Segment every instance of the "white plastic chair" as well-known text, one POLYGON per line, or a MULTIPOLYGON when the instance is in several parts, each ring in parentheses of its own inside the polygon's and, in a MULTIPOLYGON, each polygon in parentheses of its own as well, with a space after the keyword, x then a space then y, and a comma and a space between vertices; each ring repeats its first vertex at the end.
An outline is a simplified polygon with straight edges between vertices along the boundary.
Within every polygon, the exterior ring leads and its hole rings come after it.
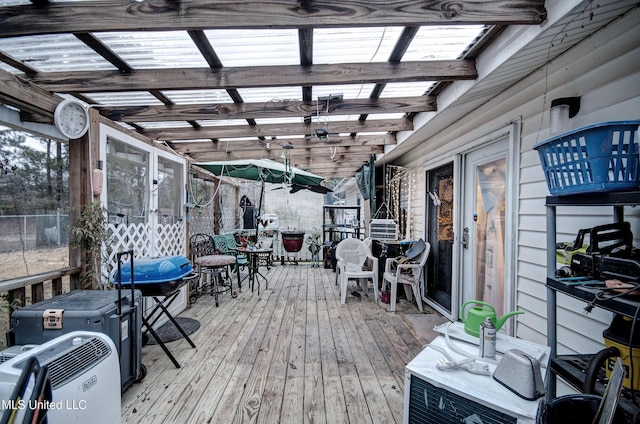
POLYGON ((365 242, 356 238, 347 238, 340 241, 336 248, 335 255, 337 260, 336 269, 336 284, 340 282, 341 302, 343 305, 346 301, 346 297, 348 282, 349 279, 360 279, 362 288, 366 293, 368 286, 367 280, 371 279, 373 284, 375 301, 377 302, 379 297, 378 284, 378 259, 373 256, 369 248, 365 242), (365 264, 368 258, 370 261, 370 269, 366 269, 365 264))
POLYGON ((412 293, 416 300, 419 311, 423 312, 420 288, 424 267, 428 258, 431 247, 429 243, 425 243, 425 249, 411 263, 400 263, 399 258, 387 258, 383 275, 383 290, 386 290, 387 284, 391 285, 390 302, 390 312, 395 312, 396 308, 397 292, 397 285, 402 283, 405 287, 405 292, 408 300, 412 302, 412 293))

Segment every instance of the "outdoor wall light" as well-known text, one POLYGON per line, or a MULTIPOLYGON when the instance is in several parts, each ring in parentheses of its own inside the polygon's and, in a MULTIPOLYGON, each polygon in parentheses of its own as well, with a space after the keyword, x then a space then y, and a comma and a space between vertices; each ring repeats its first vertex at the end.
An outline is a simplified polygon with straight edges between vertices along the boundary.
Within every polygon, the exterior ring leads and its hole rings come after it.
POLYGON ((552 135, 560 134, 569 130, 569 124, 568 120, 576 116, 580 109, 580 97, 566 97, 552 100, 550 111, 550 131, 552 135))

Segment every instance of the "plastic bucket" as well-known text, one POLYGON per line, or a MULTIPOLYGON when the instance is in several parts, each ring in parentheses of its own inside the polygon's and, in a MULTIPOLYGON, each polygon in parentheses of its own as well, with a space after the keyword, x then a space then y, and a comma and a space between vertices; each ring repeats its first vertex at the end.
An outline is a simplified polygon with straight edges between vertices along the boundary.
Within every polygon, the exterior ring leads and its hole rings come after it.
MULTIPOLYGON (((597 412, 601 400, 601 396, 584 394, 562 396, 552 400, 542 407, 536 421, 537 424, 555 424, 578 423, 591 423, 597 412)), ((627 420, 622 410, 617 407, 612 424, 626 424, 627 420)))

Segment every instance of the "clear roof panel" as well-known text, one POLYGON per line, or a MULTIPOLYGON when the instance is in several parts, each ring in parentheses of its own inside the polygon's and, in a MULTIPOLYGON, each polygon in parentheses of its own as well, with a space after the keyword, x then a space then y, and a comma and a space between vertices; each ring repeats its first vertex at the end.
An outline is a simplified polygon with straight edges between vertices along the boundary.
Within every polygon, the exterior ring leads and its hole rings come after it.
MULTIPOLYGON (((69 34, 56 34, 54 35, 40 35, 36 36, 7 38, 0 39, 0 50, 8 54, 14 58, 42 72, 101 70, 113 70, 114 66, 107 61, 73 35, 69 34)), ((14 69, 12 73, 22 72, 14 69)))
POLYGON ((344 28, 314 29, 313 59, 315 64, 356 63, 381 62, 387 61, 403 28, 395 27, 373 27, 371 28, 344 28))
POLYGON ((402 61, 443 60, 450 60, 457 59, 467 48, 485 29, 485 25, 463 25, 459 26, 425 26, 421 27, 404 55, 402 61))
POLYGON ((238 126, 247 125, 247 121, 242 119, 229 119, 225 120, 201 120, 197 122, 204 127, 217 126, 238 126))
POLYGON ((419 82, 387 83, 380 97, 382 98, 401 97, 413 97, 422 95, 432 87, 435 82, 425 81, 419 82))
POLYGON ((177 128, 192 128, 192 125, 185 121, 168 121, 164 122, 137 122, 136 124, 141 127, 147 129, 161 129, 168 128, 166 129, 177 128))
POLYGON ((372 120, 392 120, 399 119, 404 117, 404 113, 384 113, 382 114, 369 114, 367 118, 367 121, 372 120))
POLYGON ((206 30, 205 33, 224 67, 268 66, 283 65, 296 65, 300 63, 298 44, 298 30, 206 30))
POLYGON ((93 35, 115 52, 130 66, 135 69, 185 68, 198 67, 207 67, 208 65, 186 31, 166 31, 150 32, 132 32, 98 33, 93 35))
POLYGON ((232 100, 227 91, 222 89, 217 89, 215 90, 180 90, 162 91, 163 94, 177 104, 188 104, 211 103, 231 103, 232 100))
POLYGON ((291 87, 245 88, 241 88, 237 90, 245 102, 263 102, 294 101, 301 101, 302 95, 301 87, 297 86, 289 86, 291 87))
POLYGON ((0 6, 5 6, 24 5, 31 4, 31 1, 27 0, 0 0, 0 6))
POLYGON ((109 92, 103 92, 90 93, 86 95, 101 104, 111 106, 131 106, 154 105, 162 105, 163 103, 159 101, 156 97, 145 91, 141 92, 127 92, 126 94, 109 92))
POLYGON ((344 99, 357 99, 368 98, 375 85, 371 83, 365 84, 332 85, 316 86, 313 87, 313 96, 315 101, 319 97, 324 97, 335 94, 342 94, 344 99))
POLYGON ((303 122, 303 117, 284 117, 282 118, 259 118, 255 119, 256 123, 260 125, 271 124, 290 124, 292 123, 299 124, 303 122))

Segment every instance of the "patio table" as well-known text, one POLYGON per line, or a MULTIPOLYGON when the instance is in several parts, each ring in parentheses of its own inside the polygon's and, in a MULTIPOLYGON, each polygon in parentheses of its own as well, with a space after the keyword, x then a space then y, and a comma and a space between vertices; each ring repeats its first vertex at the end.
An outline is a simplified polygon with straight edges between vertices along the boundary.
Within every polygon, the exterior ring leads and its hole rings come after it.
POLYGON ((260 285, 259 276, 265 281, 265 288, 269 289, 268 288, 268 281, 266 277, 259 272, 260 255, 268 255, 272 254, 273 250, 272 248, 258 248, 242 247, 238 247, 236 251, 246 254, 249 264, 249 280, 251 287, 252 293, 254 289, 254 285, 257 279, 258 287, 258 295, 260 292, 260 285))

